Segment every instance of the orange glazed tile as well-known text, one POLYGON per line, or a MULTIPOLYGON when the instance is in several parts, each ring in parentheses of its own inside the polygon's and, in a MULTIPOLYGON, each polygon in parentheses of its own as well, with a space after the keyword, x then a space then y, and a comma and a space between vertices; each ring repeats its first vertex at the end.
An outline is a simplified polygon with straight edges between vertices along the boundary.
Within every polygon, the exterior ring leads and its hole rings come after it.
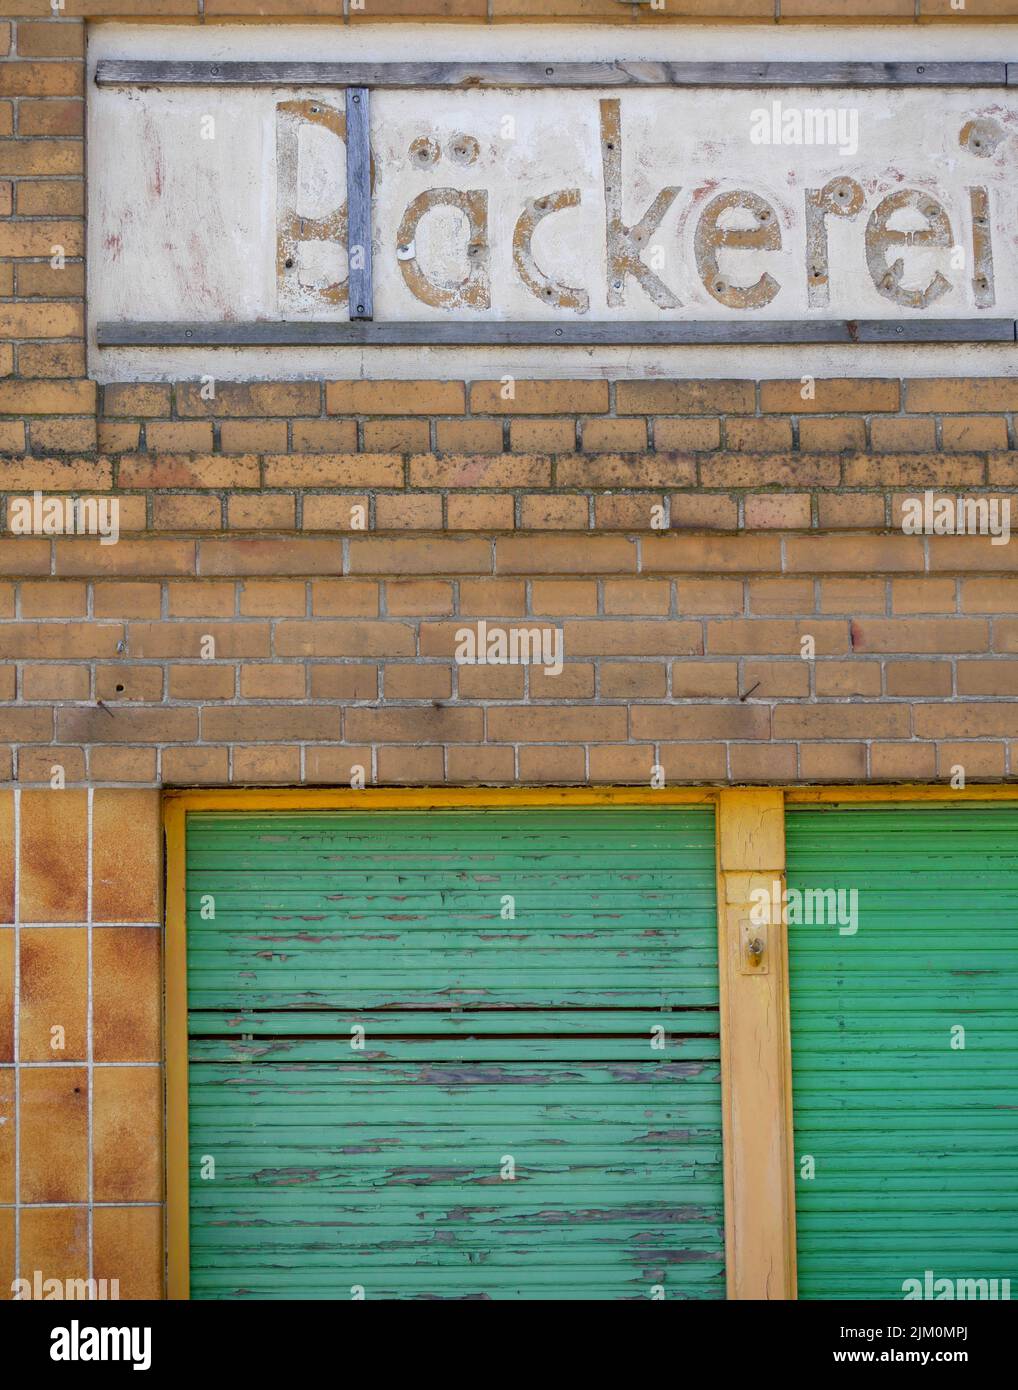
POLYGON ((161 1057, 161 929, 156 927, 121 927, 96 927, 93 932, 93 1039, 94 1059, 98 1062, 159 1061, 161 1057))
POLYGON ((19 1278, 33 1282, 37 1270, 42 1279, 83 1279, 88 1277, 87 1209, 83 1207, 56 1207, 38 1208, 24 1207, 21 1214, 19 1278))
POLYGON ((14 917, 14 796, 12 791, 0 791, 0 923, 11 923, 14 917))
POLYGON ((13 1295, 12 1286, 14 1278, 15 1243, 15 1221, 13 1208, 0 1208, 0 1301, 10 1301, 13 1295))
POLYGON ((157 1300, 163 1298, 163 1241, 164 1209, 160 1206, 136 1206, 132 1207, 97 1207, 94 1212, 94 1278, 109 1281, 118 1280, 120 1299, 157 1300))
POLYGON ((0 928, 0 1064, 13 1061, 14 1033, 14 928, 0 928))
POLYGON ((108 789, 95 791, 93 805, 93 922, 156 922, 160 916, 161 864, 161 834, 158 791, 152 790, 108 789))
POLYGON ((22 791, 20 838, 20 916, 22 922, 84 922, 87 909, 87 791, 34 789, 22 791))
POLYGON ((157 1067, 100 1067, 94 1070, 93 1128, 94 1200, 103 1202, 134 1201, 160 1201, 162 1197, 162 1070, 157 1067))
POLYGON ((79 1067, 22 1068, 20 1118, 21 1198, 23 1202, 36 1203, 82 1202, 88 1199, 87 1145, 88 1141, 87 1071, 79 1067))
POLYGON ((13 1202, 15 1197, 15 1075, 13 1067, 0 1068, 0 1204, 13 1202))
POLYGON ((85 1060, 87 1056, 87 995, 88 977, 87 929, 83 927, 62 927, 42 928, 24 927, 20 935, 20 1005, 19 1050, 21 1061, 57 1062, 85 1060))

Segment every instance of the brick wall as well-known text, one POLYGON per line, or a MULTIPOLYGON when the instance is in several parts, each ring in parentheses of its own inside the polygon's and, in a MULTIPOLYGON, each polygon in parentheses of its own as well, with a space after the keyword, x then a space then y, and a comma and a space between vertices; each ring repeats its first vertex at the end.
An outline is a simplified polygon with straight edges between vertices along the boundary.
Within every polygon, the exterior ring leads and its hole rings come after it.
POLYGON ((6 537, 0 544, 0 640, 9 659, 0 691, 6 777, 48 785, 57 766, 70 783, 348 783, 360 766, 374 783, 647 782, 658 766, 670 782, 945 779, 961 764, 970 780, 1010 775, 1018 686, 1018 624, 1012 547, 978 536, 912 536, 901 531, 902 500, 923 493, 1018 498, 1012 411, 1018 404, 1015 381, 819 381, 805 402, 799 382, 521 382, 505 402, 497 382, 391 382, 219 385, 214 403, 201 401, 194 384, 107 386, 102 429, 124 453, 12 458, 3 469, 7 500, 39 489, 119 498, 122 539, 6 537), (565 671, 457 665, 455 632, 481 619, 562 627, 565 671))
POLYGON ((0 1138, 0 1298, 9 1298, 16 1269, 21 1278, 118 1279, 123 1298, 160 1297, 163 1283, 161 995, 161 852, 158 793, 147 791, 0 791, 0 1138))

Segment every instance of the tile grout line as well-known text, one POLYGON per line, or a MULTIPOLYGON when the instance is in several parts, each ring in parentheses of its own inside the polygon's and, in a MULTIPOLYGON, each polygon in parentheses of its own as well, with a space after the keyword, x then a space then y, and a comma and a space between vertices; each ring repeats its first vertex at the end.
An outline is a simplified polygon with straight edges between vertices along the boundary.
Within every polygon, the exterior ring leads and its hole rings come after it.
POLYGON ((88 1252, 88 1280, 94 1279, 94 1158, 93 1154, 94 1112, 93 1021, 93 813, 94 789, 89 786, 87 794, 86 934, 87 944, 87 1007, 86 1030, 86 1060, 88 1095, 87 1111, 88 1179, 87 1230, 88 1252))
POLYGON ((14 1111, 14 1160, 15 1172, 14 1201, 14 1279, 21 1277, 20 1238, 21 1234, 20 1153, 21 1149, 20 1082, 20 890, 21 883, 20 866, 21 789, 14 789, 14 979, 13 994, 14 1010, 13 1033, 14 1111))

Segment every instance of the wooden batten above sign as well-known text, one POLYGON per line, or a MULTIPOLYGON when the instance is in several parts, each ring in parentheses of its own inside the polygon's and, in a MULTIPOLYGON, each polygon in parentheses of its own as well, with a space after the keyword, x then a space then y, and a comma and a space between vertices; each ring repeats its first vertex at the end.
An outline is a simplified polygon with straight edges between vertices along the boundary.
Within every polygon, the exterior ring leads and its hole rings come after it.
POLYGON ((90 295, 97 347, 652 346, 657 345, 1015 343, 1018 320, 1018 179, 1018 64, 1003 62, 706 63, 633 61, 574 63, 402 63, 141 61, 99 59, 89 150, 115 149, 90 180, 90 295))
POLYGON ((1018 83, 1018 65, 1001 62, 768 62, 764 63, 617 61, 607 62, 407 63, 145 61, 106 59, 98 61, 95 80, 99 86, 365 86, 375 88, 440 88, 469 89, 566 87, 581 88, 622 87, 749 87, 768 86, 847 87, 948 86, 1001 86, 1018 83))

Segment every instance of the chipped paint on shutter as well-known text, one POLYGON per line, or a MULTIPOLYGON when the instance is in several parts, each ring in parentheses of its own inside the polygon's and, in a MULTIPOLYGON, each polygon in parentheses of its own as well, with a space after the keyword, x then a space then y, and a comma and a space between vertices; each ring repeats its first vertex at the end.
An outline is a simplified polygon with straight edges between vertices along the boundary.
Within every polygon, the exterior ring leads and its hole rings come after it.
POLYGON ((187 862, 192 1297, 277 1298, 724 1298, 714 814, 708 809, 605 809, 189 815, 187 862))
POLYGON ((799 1297, 895 1299, 946 1295, 948 1279, 955 1297, 993 1296, 1009 1278, 1018 1295, 1018 812, 1012 807, 907 806, 789 808, 787 816, 787 882, 792 913, 795 890, 858 889, 857 928, 789 923, 799 1297), (816 1175, 805 1178, 812 1158, 816 1175))

